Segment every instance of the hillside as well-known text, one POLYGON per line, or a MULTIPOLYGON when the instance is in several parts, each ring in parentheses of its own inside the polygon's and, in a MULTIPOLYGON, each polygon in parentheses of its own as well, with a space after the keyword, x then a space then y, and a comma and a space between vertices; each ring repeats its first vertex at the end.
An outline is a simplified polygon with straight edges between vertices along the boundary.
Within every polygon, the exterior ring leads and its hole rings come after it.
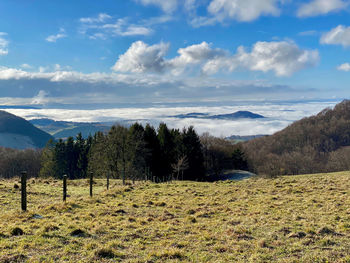
POLYGON ((350 101, 345 100, 334 107, 334 109, 326 109, 315 116, 308 117, 294 123, 283 130, 273 135, 252 140, 242 144, 250 163, 251 170, 258 173, 263 174, 275 175, 280 174, 295 174, 320 172, 350 170, 350 101))
POLYGON ((111 125, 106 123, 87 123, 77 122, 57 121, 49 119, 44 118, 42 119, 33 119, 29 121, 38 128, 50 134, 57 139, 65 139, 69 137, 76 137, 77 133, 81 133, 84 138, 86 138, 90 135, 94 135, 98 131, 104 132, 108 131, 111 127, 111 125))
POLYGON ((45 146, 48 140, 52 138, 49 134, 37 128, 33 125, 24 119, 17 116, 9 113, 5 111, 0 111, 0 146, 19 149, 32 148, 41 148, 45 146))
POLYGON ((0 262, 146 262, 160 263, 169 262, 277 262, 285 263, 300 262, 308 263, 321 262, 350 262, 350 220, 347 207, 350 202, 350 172, 343 173, 282 177, 275 179, 250 179, 237 182, 204 183, 192 182, 175 182, 166 184, 138 183, 133 186, 122 186, 120 181, 113 180, 111 190, 105 190, 105 180, 97 179, 94 188, 94 197, 90 198, 87 180, 68 181, 68 203, 62 204, 62 182, 45 179, 30 179, 28 187, 28 213, 20 213, 20 190, 13 188, 15 181, 0 180, 0 202, 2 206, 0 217, 0 262))

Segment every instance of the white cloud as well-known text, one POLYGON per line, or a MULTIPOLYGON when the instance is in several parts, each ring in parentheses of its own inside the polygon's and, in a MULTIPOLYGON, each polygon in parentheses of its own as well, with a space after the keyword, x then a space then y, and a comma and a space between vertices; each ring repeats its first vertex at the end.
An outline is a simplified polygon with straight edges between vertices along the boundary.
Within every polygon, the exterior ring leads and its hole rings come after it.
POLYGON ((243 47, 240 47, 236 56, 238 63, 251 70, 264 72, 273 71, 278 76, 289 76, 296 72, 305 68, 315 66, 319 61, 319 53, 315 50, 303 50, 293 43, 283 41, 281 42, 257 42, 250 53, 247 53, 243 47))
POLYGON ((341 45, 344 47, 346 47, 350 46, 350 27, 346 27, 342 25, 340 25, 335 28, 334 28, 330 31, 322 35, 320 41, 322 44, 326 44, 341 45))
MULTIPOLYGON (((80 34, 87 35, 91 39, 101 39, 105 40, 111 37, 124 36, 122 37, 135 36, 147 36, 153 34, 153 27, 160 24, 166 23, 174 19, 169 15, 165 15, 157 17, 153 17, 134 22, 129 21, 132 20, 127 17, 115 19, 108 15, 108 23, 107 19, 91 18, 81 18, 80 20, 81 24, 79 30, 80 34)), ((100 13, 99 17, 102 15, 100 13)))
POLYGON ((338 11, 344 9, 349 5, 348 1, 338 0, 313 0, 308 3, 305 3, 301 5, 297 12, 297 16, 300 17, 308 17, 326 14, 331 12, 338 11))
POLYGON ((345 63, 340 65, 336 68, 340 71, 342 71, 349 72, 350 70, 350 63, 345 63))
POLYGON ((232 19, 245 22, 256 20, 258 18, 263 15, 271 15, 275 16, 279 15, 280 11, 278 7, 278 0, 212 0, 208 8, 208 12, 216 17, 219 21, 223 21, 227 19, 232 19))
POLYGON ((46 38, 46 41, 51 42, 55 42, 59 39, 65 38, 68 36, 65 34, 65 30, 62 28, 60 28, 59 32, 55 35, 51 35, 46 38))
POLYGON ((31 104, 45 104, 49 102, 49 99, 46 97, 50 94, 49 93, 43 90, 40 90, 38 94, 34 97, 33 98, 31 104))
POLYGON ((169 44, 162 43, 150 46, 141 41, 138 41, 133 43, 127 51, 123 54, 119 56, 118 60, 114 66, 113 65, 113 70, 120 72, 132 72, 136 73, 151 72, 161 72, 164 70, 165 62, 163 57, 165 56, 169 48, 169 44))
POLYGON ((127 20, 128 19, 118 19, 115 23, 105 24, 99 27, 103 30, 108 34, 123 36, 131 36, 150 35, 152 32, 152 30, 146 27, 141 25, 129 24, 127 20))
POLYGON ((21 68, 26 69, 30 69, 33 67, 29 65, 30 64, 24 63, 20 65, 21 68))
POLYGON ((112 17, 109 15, 105 13, 101 13, 96 17, 92 17, 80 18, 80 22, 82 23, 86 23, 90 24, 95 23, 101 23, 106 22, 106 21, 111 19, 112 17))
POLYGON ((178 75, 182 73, 191 66, 195 67, 199 66, 204 74, 215 74, 219 71, 225 71, 232 72, 238 68, 242 68, 254 71, 260 71, 265 72, 272 71, 278 76, 289 76, 298 71, 308 67, 315 66, 319 60, 319 55, 317 50, 303 50, 293 43, 284 41, 278 42, 257 42, 253 47, 251 52, 247 52, 244 47, 240 47, 235 55, 230 55, 229 52, 221 49, 214 49, 206 42, 196 45, 189 46, 178 50, 179 56, 172 59, 164 59, 168 49, 168 45, 162 43, 157 45, 149 46, 141 41, 139 41, 132 44, 125 54, 121 55, 113 68, 115 71, 124 72, 136 72, 140 73, 151 72, 155 72, 162 73, 170 70, 173 74, 178 75))
POLYGON ((200 64, 209 60, 212 60, 217 57, 222 57, 226 55, 226 51, 219 49, 212 49, 210 45, 206 42, 202 42, 201 44, 193 45, 189 46, 185 48, 180 48, 178 51, 179 56, 176 57, 168 61, 167 64, 172 69, 173 73, 177 75, 183 72, 187 66, 200 64))
POLYGON ((144 5, 154 5, 158 6, 164 11, 169 13, 175 11, 177 8, 178 4, 178 0, 137 0, 140 2, 144 5))
POLYGON ((5 55, 9 54, 8 53, 8 49, 9 41, 5 38, 7 35, 8 34, 4 32, 0 32, 0 56, 5 55))

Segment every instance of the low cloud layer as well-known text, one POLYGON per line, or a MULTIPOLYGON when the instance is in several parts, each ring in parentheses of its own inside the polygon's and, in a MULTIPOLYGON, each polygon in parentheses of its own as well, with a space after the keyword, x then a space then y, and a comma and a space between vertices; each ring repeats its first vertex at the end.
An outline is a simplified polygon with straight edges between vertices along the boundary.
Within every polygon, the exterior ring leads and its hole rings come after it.
POLYGON ((9 112, 28 119, 39 118, 47 118, 64 121, 93 122, 117 122, 121 123, 137 121, 144 124, 149 123, 156 126, 163 121, 167 123, 172 128, 181 128, 193 125, 199 133, 209 132, 216 136, 244 135, 271 134, 284 128, 293 122, 307 116, 316 114, 325 108, 334 106, 335 102, 282 103, 259 103, 255 102, 250 104, 249 103, 226 106, 198 107, 173 107, 169 106, 140 108, 121 108, 90 110, 45 109, 30 109, 26 110, 18 109, 8 109, 9 112), (246 110, 263 115, 268 118, 251 120, 247 119, 229 121, 225 120, 193 119, 180 119, 168 117, 179 114, 183 114, 193 112, 215 114, 222 114, 231 113, 240 110, 246 110))

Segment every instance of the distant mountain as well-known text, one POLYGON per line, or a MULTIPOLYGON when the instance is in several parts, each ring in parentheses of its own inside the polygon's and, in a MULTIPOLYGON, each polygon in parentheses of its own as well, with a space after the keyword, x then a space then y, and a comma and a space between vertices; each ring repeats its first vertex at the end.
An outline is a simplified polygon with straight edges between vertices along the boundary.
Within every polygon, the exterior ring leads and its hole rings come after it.
POLYGON ((34 119, 29 121, 37 127, 49 133, 57 139, 64 139, 70 137, 76 137, 77 133, 81 133, 84 138, 86 138, 90 135, 94 135, 95 133, 100 131, 103 132, 108 131, 112 125, 107 124, 95 123, 70 122, 64 121, 57 121, 50 119, 45 118, 41 119, 34 119))
POLYGON ((251 111, 237 111, 237 112, 229 114, 225 114, 210 116, 211 119, 244 119, 242 118, 251 119, 256 119, 265 118, 264 116, 250 112, 251 111))
POLYGON ((40 148, 44 147, 49 140, 53 138, 51 135, 37 128, 29 122, 24 119, 17 116, 9 113, 5 111, 0 111, 0 146, 19 149, 34 148, 40 148))
POLYGON ((214 115, 210 115, 207 113, 192 113, 176 115, 174 116, 169 116, 171 117, 184 119, 187 118, 191 118, 210 119, 217 119, 228 120, 247 119, 258 119, 265 118, 265 117, 259 114, 253 113, 249 111, 238 111, 233 113, 227 114, 214 115))

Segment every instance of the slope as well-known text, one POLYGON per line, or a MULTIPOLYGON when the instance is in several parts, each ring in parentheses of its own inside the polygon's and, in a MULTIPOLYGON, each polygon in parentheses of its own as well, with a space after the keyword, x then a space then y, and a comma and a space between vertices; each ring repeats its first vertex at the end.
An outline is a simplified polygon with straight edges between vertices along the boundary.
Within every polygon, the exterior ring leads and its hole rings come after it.
POLYGON ((45 132, 37 128, 30 123, 24 119, 17 116, 9 113, 5 111, 0 111, 0 146, 20 149, 31 148, 40 148, 44 147, 48 140, 52 139, 52 136, 45 132))

